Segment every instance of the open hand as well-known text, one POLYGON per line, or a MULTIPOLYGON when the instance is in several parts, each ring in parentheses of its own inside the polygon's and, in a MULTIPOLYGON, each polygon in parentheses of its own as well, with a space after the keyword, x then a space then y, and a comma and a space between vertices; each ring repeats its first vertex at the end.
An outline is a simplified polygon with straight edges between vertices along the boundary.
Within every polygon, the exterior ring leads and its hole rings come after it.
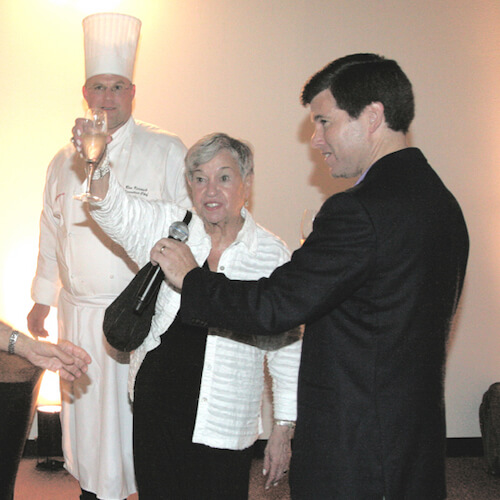
POLYGON ((53 371, 59 371, 59 375, 66 380, 72 381, 87 372, 91 358, 85 350, 68 341, 60 341, 58 345, 43 341, 36 341, 27 336, 20 334, 16 343, 16 353, 24 357, 29 361, 36 366, 53 371))

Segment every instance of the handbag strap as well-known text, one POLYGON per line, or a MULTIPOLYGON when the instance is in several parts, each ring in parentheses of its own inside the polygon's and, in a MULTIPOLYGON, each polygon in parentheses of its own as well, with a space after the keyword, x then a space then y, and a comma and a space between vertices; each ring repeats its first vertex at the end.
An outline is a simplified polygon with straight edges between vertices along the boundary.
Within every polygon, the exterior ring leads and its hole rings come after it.
POLYGON ((188 210, 186 212, 185 218, 184 216, 183 222, 187 225, 189 225, 190 222, 192 217, 192 212, 188 210))

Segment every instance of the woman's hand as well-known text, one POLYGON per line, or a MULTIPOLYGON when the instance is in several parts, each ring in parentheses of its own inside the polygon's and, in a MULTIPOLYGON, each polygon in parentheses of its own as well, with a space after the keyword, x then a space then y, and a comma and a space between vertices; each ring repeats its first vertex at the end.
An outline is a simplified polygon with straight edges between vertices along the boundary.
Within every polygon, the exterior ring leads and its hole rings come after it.
POLYGON ((267 476, 267 480, 264 488, 269 489, 271 485, 276 485, 288 473, 291 456, 291 440, 295 430, 287 426, 279 425, 275 424, 270 437, 264 453, 264 460, 263 475, 267 476))
MULTIPOLYGON (((83 132, 83 127, 82 125, 86 118, 78 118, 75 120, 75 124, 72 129, 72 136, 70 140, 73 145, 82 158, 84 158, 82 151, 82 142, 80 138, 83 132)), ((112 135, 107 135, 106 143, 109 144, 112 140, 112 135)))
POLYGON ((80 155, 83 159, 82 148, 82 143, 80 137, 81 137, 83 128, 82 127, 82 123, 84 122, 84 118, 78 118, 75 120, 75 124, 72 130, 72 135, 71 139, 70 139, 76 150, 80 155))
POLYGON ((159 264, 169 282, 181 291, 184 278, 188 272, 197 267, 199 267, 189 247, 185 244, 171 238, 162 238, 155 244, 150 253, 151 261, 154 265, 159 264))
MULTIPOLYGON (((97 163, 94 176, 90 186, 90 190, 91 194, 102 200, 106 197, 109 186, 109 171, 110 163, 105 150, 104 150, 97 163)), ((86 159, 82 152, 82 142, 81 137, 83 132, 83 128, 82 124, 85 122, 85 118, 76 118, 74 127, 72 129, 72 134, 71 141, 82 159, 86 159)), ((106 144, 109 144, 112 140, 111 134, 106 136, 106 144)))

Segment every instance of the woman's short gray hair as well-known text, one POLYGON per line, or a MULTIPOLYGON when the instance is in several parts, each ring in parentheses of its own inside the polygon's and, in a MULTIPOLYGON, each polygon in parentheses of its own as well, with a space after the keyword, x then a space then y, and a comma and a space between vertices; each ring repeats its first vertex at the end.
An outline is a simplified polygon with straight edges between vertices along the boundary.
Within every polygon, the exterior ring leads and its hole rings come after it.
POLYGON ((185 160, 186 172, 189 179, 192 180, 193 172, 200 166, 210 161, 222 151, 226 150, 230 152, 237 162, 239 167, 240 173, 243 179, 253 173, 254 164, 253 159, 253 153, 250 147, 247 143, 231 137, 223 133, 213 133, 203 137, 192 146, 188 151, 185 160))

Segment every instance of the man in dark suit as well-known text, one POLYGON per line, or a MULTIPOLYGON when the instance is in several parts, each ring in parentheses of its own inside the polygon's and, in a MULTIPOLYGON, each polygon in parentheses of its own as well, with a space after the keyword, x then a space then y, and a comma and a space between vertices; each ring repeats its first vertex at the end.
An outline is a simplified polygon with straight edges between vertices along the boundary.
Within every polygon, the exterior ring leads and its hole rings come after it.
POLYGON ((302 103, 309 106, 315 129, 311 145, 321 151, 334 177, 360 177, 353 188, 328 198, 315 218, 313 232, 291 260, 268 277, 257 282, 236 282, 198 267, 184 245, 171 240, 165 249, 153 248, 152 259, 160 264, 173 284, 182 289, 181 319, 188 323, 263 334, 280 333, 304 322, 305 330, 299 380, 298 414, 290 478, 293 499, 396 500, 445 499, 445 452, 444 371, 447 339, 464 280, 469 244, 465 222, 459 205, 420 152, 406 145, 406 134, 415 113, 411 83, 396 62, 373 54, 356 54, 336 60, 314 75, 303 89, 302 103))

